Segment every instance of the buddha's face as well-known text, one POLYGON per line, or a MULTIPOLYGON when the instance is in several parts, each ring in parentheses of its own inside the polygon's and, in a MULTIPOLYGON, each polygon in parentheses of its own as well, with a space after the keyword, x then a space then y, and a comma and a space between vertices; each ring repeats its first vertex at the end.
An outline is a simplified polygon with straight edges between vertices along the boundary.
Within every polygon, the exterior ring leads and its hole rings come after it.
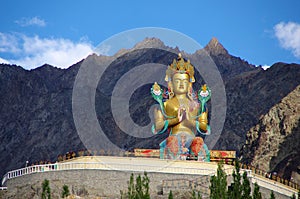
POLYGON ((186 94, 188 92, 189 84, 189 78, 188 74, 175 73, 172 79, 173 89, 173 91, 175 95, 178 94, 186 94))

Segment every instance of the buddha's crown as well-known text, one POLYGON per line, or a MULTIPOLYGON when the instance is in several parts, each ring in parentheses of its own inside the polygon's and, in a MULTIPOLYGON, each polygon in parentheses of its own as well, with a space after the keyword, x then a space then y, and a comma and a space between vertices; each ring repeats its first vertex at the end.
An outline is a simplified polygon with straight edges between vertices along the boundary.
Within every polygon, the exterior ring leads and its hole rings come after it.
POLYGON ((191 65, 190 60, 186 61, 183 59, 181 53, 179 53, 178 56, 177 60, 175 59, 174 59, 172 64, 169 65, 167 71, 166 69, 166 74, 165 81, 169 82, 170 81, 171 81, 172 76, 176 73, 188 74, 190 79, 190 82, 195 82, 194 73, 194 68, 192 64, 191 65))

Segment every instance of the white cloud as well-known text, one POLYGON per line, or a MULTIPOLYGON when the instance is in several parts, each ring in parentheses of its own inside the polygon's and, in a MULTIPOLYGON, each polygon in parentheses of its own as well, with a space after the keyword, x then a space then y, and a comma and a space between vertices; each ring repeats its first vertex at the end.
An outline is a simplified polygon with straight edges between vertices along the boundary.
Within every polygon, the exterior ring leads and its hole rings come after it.
POLYGON ((279 41, 281 46, 286 49, 289 50, 291 50, 295 57, 300 58, 300 24, 292 22, 289 22, 287 23, 282 22, 274 26, 275 35, 276 37, 279 41))
POLYGON ((46 26, 46 22, 42 19, 39 19, 41 18, 34 16, 36 17, 28 18, 24 17, 19 20, 16 20, 15 23, 16 23, 23 27, 30 26, 38 26, 42 27, 46 26))
POLYGON ((0 51, 2 48, 2 52, 12 55, 10 59, 4 58, 10 63, 19 65, 27 69, 32 69, 42 65, 46 63, 61 68, 66 68, 79 61, 85 58, 90 54, 93 53, 93 47, 89 42, 85 40, 81 40, 77 42, 74 42, 68 39, 60 38, 40 38, 39 36, 29 37, 25 35, 17 34, 8 34, 0 33, 0 51), (1 35, 7 39, 1 40, 1 35))
POLYGON ((9 34, 5 34, 0 32, 0 52, 18 53, 20 50, 18 46, 18 37, 16 37, 16 35, 9 34))

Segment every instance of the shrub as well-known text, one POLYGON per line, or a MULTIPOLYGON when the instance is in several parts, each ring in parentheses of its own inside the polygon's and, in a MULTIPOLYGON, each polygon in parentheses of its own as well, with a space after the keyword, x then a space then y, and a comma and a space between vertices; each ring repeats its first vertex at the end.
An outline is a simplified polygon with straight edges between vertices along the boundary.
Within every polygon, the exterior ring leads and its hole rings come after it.
POLYGON ((42 199, 51 199, 51 193, 50 184, 49 180, 45 179, 42 184, 42 199))
POLYGON ((68 197, 70 194, 69 189, 67 185, 63 185, 63 188, 61 196, 63 198, 68 197))

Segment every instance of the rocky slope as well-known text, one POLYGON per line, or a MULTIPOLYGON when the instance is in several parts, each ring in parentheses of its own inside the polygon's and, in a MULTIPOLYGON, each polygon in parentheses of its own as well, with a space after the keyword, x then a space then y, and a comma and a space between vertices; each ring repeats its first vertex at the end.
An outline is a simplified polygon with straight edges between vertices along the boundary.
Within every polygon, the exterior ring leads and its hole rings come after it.
POLYGON ((208 52, 213 60, 217 66, 221 74, 223 79, 225 82, 245 72, 254 71, 260 71, 263 69, 255 67, 254 65, 250 64, 246 61, 241 59, 241 58, 230 55, 226 49, 224 47, 216 38, 212 38, 210 42, 206 45, 204 49, 208 52))
POLYGON ((300 180, 297 168, 300 168, 300 114, 300 85, 295 90, 290 93, 268 111, 268 113, 261 117, 258 123, 247 132, 247 139, 242 151, 242 160, 262 170, 267 171, 275 172, 287 179, 293 178, 300 180))
MULTIPOLYGON (((41 160, 55 161, 58 154, 64 154, 69 151, 76 151, 86 148, 76 130, 72 111, 72 95, 75 78, 83 63, 83 61, 63 70, 47 65, 28 71, 18 66, 0 65, 0 90, 1 94, 0 103, 0 138, 1 142, 0 149, 0 176, 10 170, 25 166, 27 160, 31 164, 41 160)), ((300 84, 300 65, 294 64, 276 63, 269 69, 265 71, 252 65, 238 57, 230 55, 218 40, 213 38, 205 48, 220 72, 225 85, 227 100, 227 114, 222 134, 215 147, 219 149, 238 150, 245 144, 246 132, 258 123, 262 115, 264 115, 300 84)), ((95 109, 98 120, 110 141, 119 147, 129 151, 137 147, 158 148, 158 144, 168 135, 161 135, 148 138, 137 138, 126 134, 117 125, 110 110, 112 90, 123 74, 132 69, 137 65, 148 63, 158 63, 168 65, 177 55, 178 49, 173 49, 166 47, 157 39, 150 38, 137 45, 133 50, 123 50, 119 52, 120 57, 110 64, 104 76, 99 80, 94 97, 88 98, 91 102, 95 99, 95 109), (159 48, 152 48, 157 44, 159 48)), ((146 84, 133 91, 129 104, 130 115, 135 123, 141 126, 149 125, 151 121, 146 113, 155 102, 149 94, 150 84, 146 84)), ((114 58, 101 56, 91 55, 89 65, 93 67, 100 67, 102 63, 114 58)), ((197 89, 204 82, 200 75, 196 73, 196 79, 200 81, 194 85, 197 89)), ((201 49, 192 55, 188 55, 192 60, 205 50, 201 49)), ((87 133, 95 129, 87 129, 87 133)), ((90 88, 86 88, 88 93, 90 88)))
POLYGON ((27 71, 20 67, 7 65, 0 65, 0 90, 1 94, 0 103, 0 138, 1 142, 0 149, 0 169, 1 176, 8 170, 26 166, 24 162, 29 161, 29 164, 36 163, 39 161, 54 161, 58 154, 73 150, 77 150, 84 148, 78 136, 74 131, 75 130, 72 118, 72 109, 71 105, 73 81, 76 69, 80 65, 75 65, 69 70, 63 70, 46 65, 31 71, 27 71))
POLYGON ((300 70, 299 65, 295 64, 276 63, 269 69, 265 71, 257 71, 245 72, 226 82, 227 106, 227 115, 221 140, 219 139, 217 148, 240 150, 245 140, 245 136, 249 129, 254 126, 259 122, 259 118, 267 113, 273 106, 277 104, 300 84, 300 70), (234 145, 230 144, 234 141, 234 145))

